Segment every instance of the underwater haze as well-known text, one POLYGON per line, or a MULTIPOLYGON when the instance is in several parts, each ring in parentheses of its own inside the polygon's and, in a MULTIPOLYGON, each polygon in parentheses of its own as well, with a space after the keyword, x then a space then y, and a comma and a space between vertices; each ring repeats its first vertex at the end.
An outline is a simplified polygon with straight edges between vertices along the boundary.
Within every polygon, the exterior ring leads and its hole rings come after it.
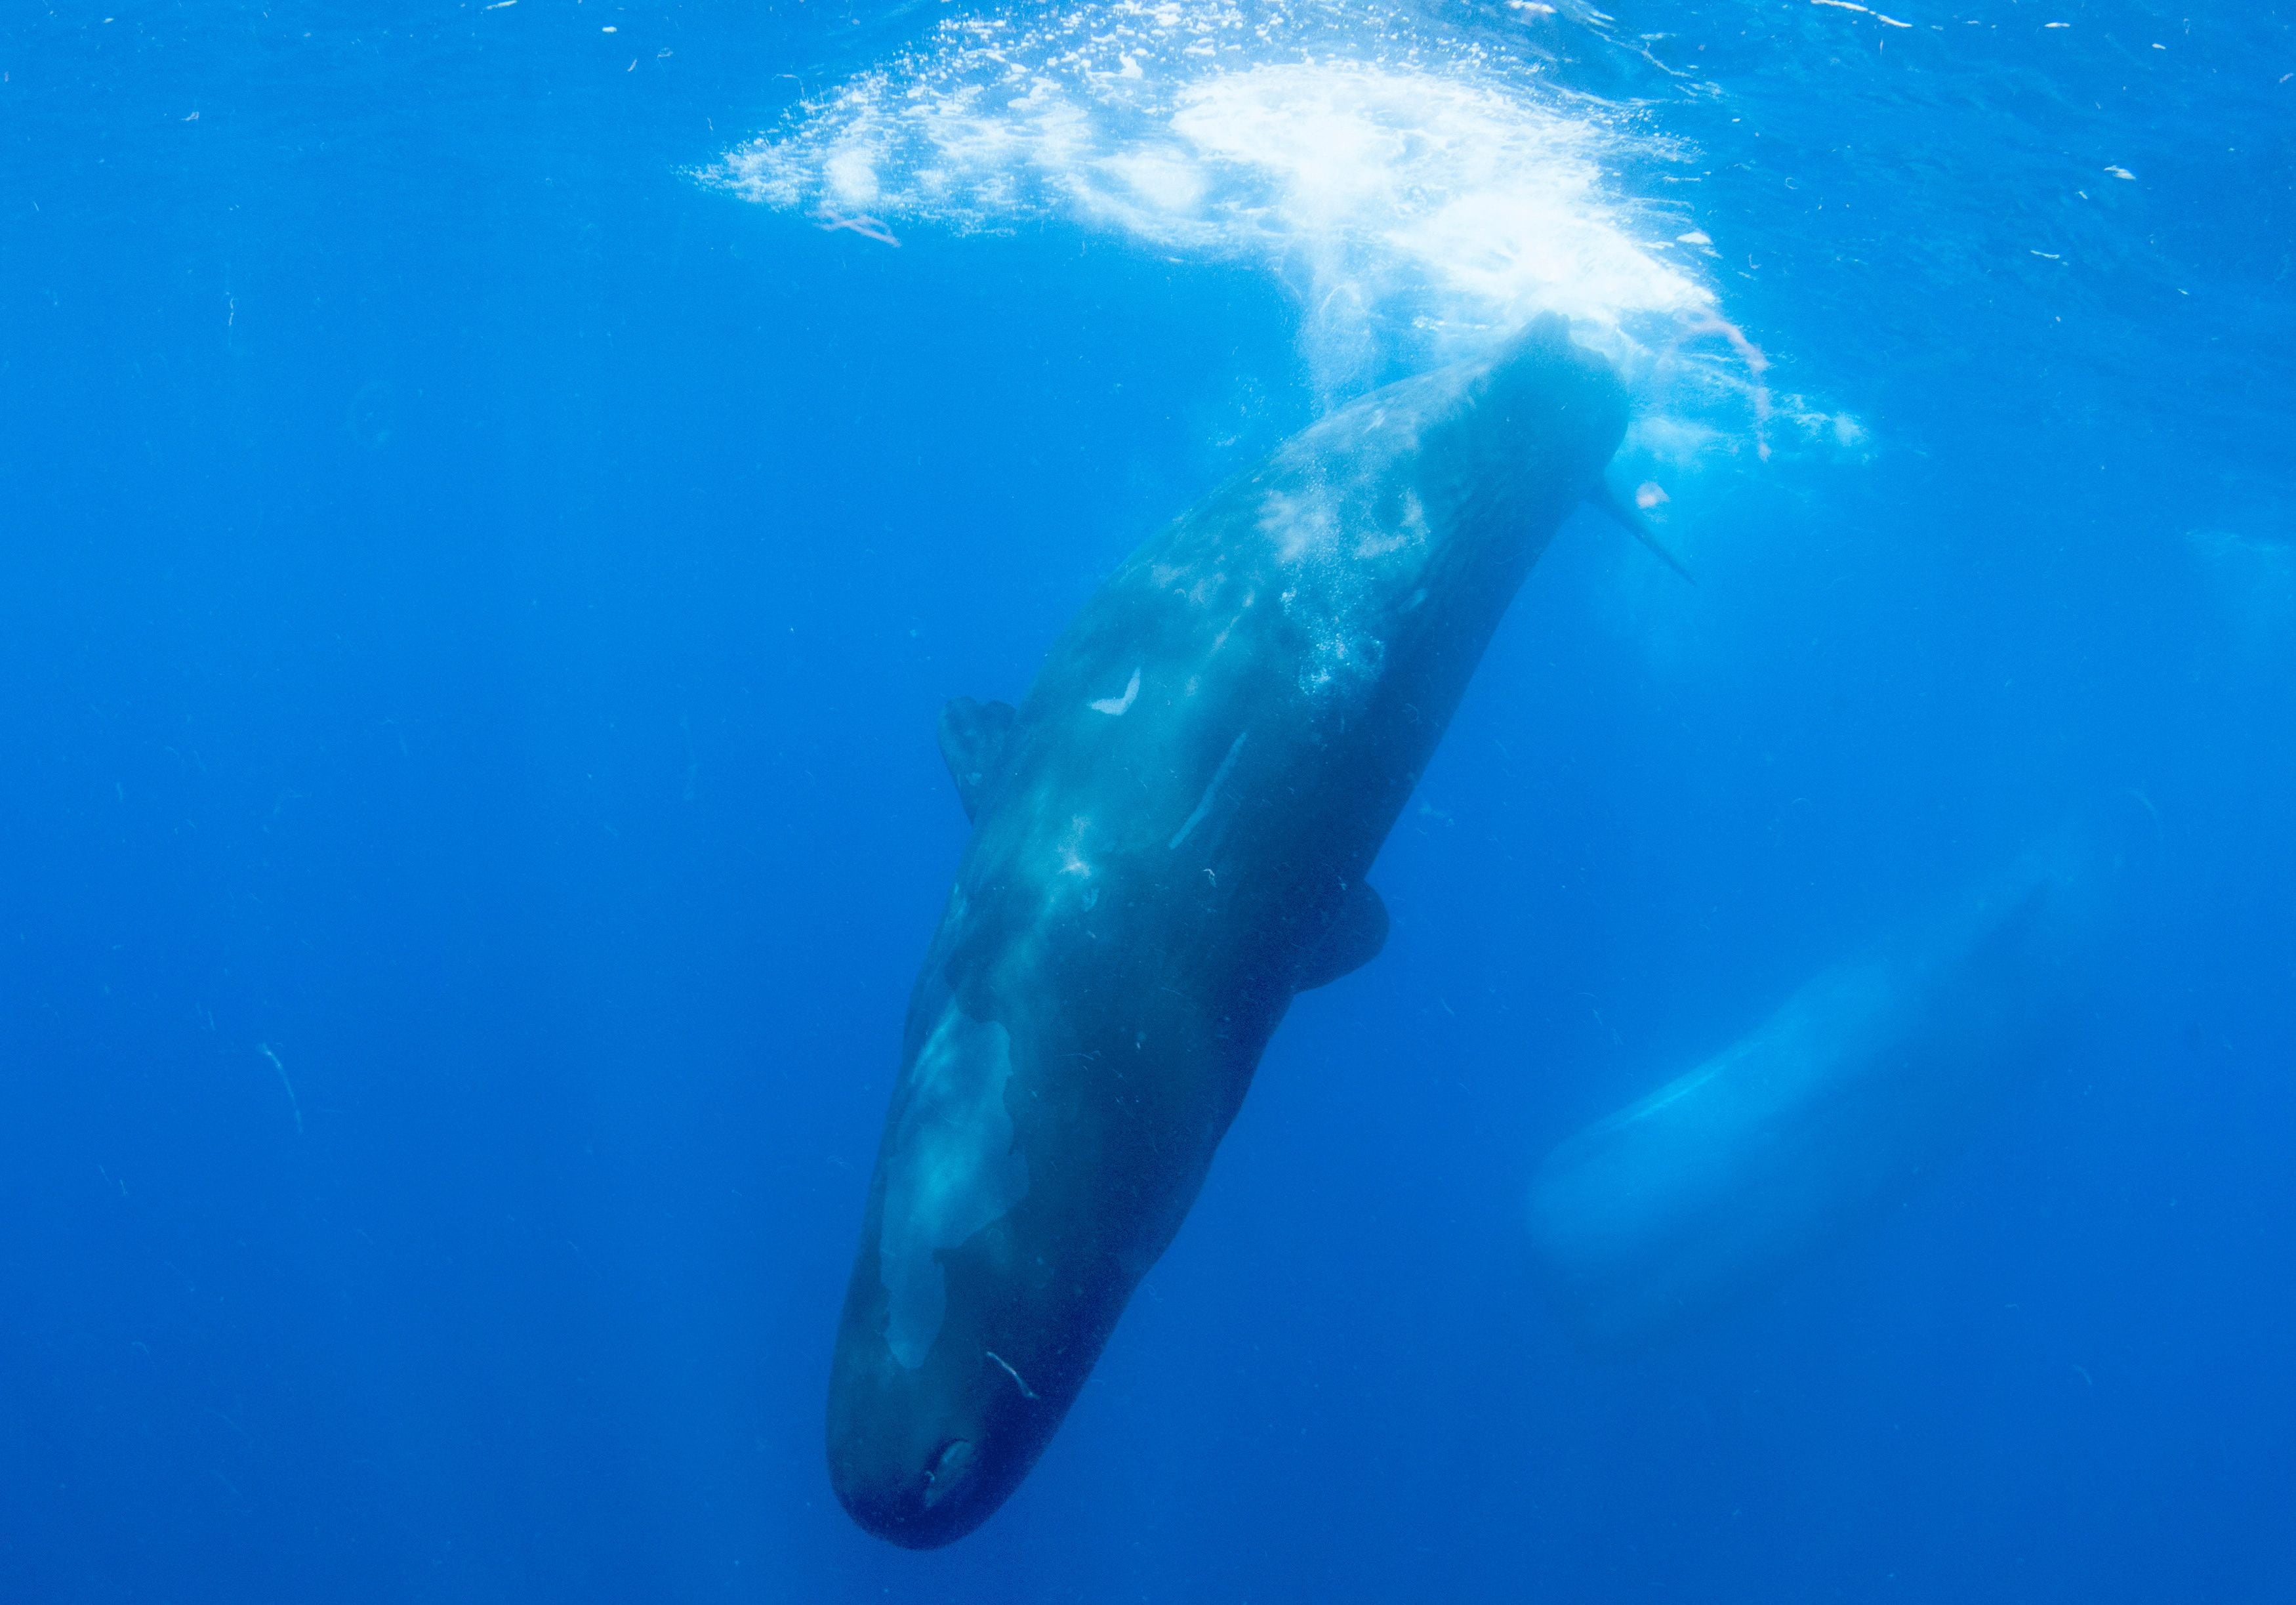
POLYGON ((2296 1460, 2296 11, 2282 1, 2181 13, 2149 0, 1069 0, 1044 5, 820 0, 18 0, 0 27, 0 1600, 17 1602, 1736 1601, 2223 1603, 2288 1598, 2296 1460), (1390 381, 1490 356, 1548 312, 1622 378, 1633 414, 1607 482, 1690 579, 1586 505, 1530 572, 1372 874, 1392 920, 1379 958, 1292 1004, 1172 1247, 1146 1275, 1059 1435, 1004 1509, 950 1549, 907 1553, 849 1520, 823 1463, 832 1351, 917 974, 970 832, 934 734, 947 698, 1021 700, 1060 632, 1127 554, 1306 427, 1390 381), (1657 1273, 1616 1256, 1629 1218, 1696 1296, 1635 1343, 1586 1344, 1543 1242, 1646 1304, 1657 1273), (1664 1140, 1528 1218, 1541 1167, 1677 1088, 1729 1093, 1726 1116, 1675 1101, 1664 1140), (2038 959, 2003 877, 2056 852, 2083 866, 2038 959), (1702 1239, 1744 1206, 1762 1244, 1702 1239))

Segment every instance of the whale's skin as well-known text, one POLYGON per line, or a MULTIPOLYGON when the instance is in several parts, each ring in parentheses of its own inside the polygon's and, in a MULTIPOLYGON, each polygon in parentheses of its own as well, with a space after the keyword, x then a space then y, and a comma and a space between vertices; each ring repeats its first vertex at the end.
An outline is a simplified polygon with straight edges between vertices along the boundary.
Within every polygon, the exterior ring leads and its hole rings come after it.
POLYGON ((1561 1314, 1588 1354, 1618 1356, 1650 1350, 1765 1285, 1856 1227, 1951 1154, 2005 1095, 2047 1063, 2100 917, 2098 874, 2082 849, 2054 841, 1866 952, 1813 975, 1753 1031, 1702 1065, 1562 1142, 1541 1165, 1529 1189, 1529 1225, 1535 1258, 1561 1314))
POLYGON ((946 1544, 984 1521, 1026 1477, 1071 1404, 1136 1286, 1174 1238, 1294 992, 1332 978, 1377 951, 1386 915, 1362 879, 1433 751, 1508 604, 1562 519, 1595 489, 1626 427, 1627 400, 1614 372, 1549 317, 1520 332, 1492 360, 1439 370, 1374 391, 1307 429, 1142 546, 1095 595, 1051 650, 1017 714, 951 704, 942 743, 976 825, 914 991, 831 1370, 826 1448, 834 1491, 862 1527, 907 1548, 946 1544))

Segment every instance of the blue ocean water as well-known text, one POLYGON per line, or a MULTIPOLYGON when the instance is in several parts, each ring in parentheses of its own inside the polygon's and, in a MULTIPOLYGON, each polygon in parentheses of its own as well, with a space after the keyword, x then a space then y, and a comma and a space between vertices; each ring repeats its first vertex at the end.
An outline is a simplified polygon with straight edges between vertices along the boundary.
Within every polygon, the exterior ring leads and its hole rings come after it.
POLYGON ((2275 4, 2186 18, 2156 4, 2003 0, 1898 12, 1837 3, 928 5, 122 0, 0 17, 0 1598, 13 1601, 2282 1600, 2289 1585, 2296 1123, 2296 18, 2275 4), (1522 592, 1374 875, 1395 920, 1382 957, 1292 1008, 1197 1204, 1032 1479, 979 1535, 927 1555, 890 1549, 847 1521, 822 1470, 822 1391, 911 984, 967 832, 932 737, 944 698, 1020 696, 1057 632, 1126 551, 1322 409, 1554 309, 1621 366, 1638 408, 1620 465, 1698 578, 1686 586, 1591 510, 1567 524, 1522 592), (1740 1037, 1813 972, 2076 816, 2119 844, 2120 905, 2047 1062, 1882 1215, 1654 1353, 1605 1361, 1574 1348, 1529 1263, 1523 1189, 1554 1144, 1740 1037))

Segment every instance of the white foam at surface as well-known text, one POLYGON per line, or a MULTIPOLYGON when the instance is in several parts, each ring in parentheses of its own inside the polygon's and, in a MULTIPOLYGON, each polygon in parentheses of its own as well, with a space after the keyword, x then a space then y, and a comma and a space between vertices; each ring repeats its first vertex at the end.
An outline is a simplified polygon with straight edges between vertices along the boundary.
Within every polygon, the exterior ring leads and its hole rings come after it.
POLYGON ((1548 86, 1537 61, 1500 61, 1485 45, 1439 33, 1413 13, 1321 0, 1256 6, 1219 0, 1100 1, 1066 9, 950 19, 928 44, 800 106, 778 131, 732 151, 705 177, 750 199, 836 221, 862 215, 973 233, 1054 218, 1126 236, 1168 254, 1259 263, 1283 277, 1303 302, 1303 342, 1320 390, 1332 400, 1389 370, 1468 353, 1546 310, 1560 311, 1642 383, 1742 434, 1754 423, 1759 377, 1714 340, 1716 298, 1697 276, 1679 213, 1643 207, 1617 190, 1616 172, 1664 153, 1612 108, 1548 86))

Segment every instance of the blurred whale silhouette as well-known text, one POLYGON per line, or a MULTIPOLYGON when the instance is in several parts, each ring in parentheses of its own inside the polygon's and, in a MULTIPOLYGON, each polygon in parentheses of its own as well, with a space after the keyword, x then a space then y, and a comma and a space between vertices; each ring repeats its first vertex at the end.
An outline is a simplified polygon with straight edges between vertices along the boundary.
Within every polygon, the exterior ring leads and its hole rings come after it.
POLYGON ((1645 1348, 1775 1277, 1862 1221, 1951 1151, 2005 1092, 2046 1060, 2054 1026, 2074 997, 2079 960, 2096 934, 2098 877, 2079 850, 2054 843, 1867 954, 1811 978, 1754 1031, 1701 1066, 1565 1140, 1545 1161, 1529 1189, 1529 1220, 1534 1253, 1564 1317, 1584 1346, 1599 1352, 1645 1348))
POLYGON ((1317 422, 1147 542, 1100 588, 1055 645, 1021 707, 958 699, 943 712, 939 740, 974 830, 915 989, 833 1357, 827 1416, 828 1463, 837 1495, 863 1527, 906 1547, 942 1545, 985 1520, 1027 1475, 1071 1404, 1136 1286, 1172 1239, 1294 993, 1346 975, 1382 947, 1388 916, 1363 877, 1438 743, 1505 609, 1562 519, 1593 492, 1624 431, 1627 402, 1616 375, 1549 317, 1514 337, 1496 358, 1388 385, 1317 422))

